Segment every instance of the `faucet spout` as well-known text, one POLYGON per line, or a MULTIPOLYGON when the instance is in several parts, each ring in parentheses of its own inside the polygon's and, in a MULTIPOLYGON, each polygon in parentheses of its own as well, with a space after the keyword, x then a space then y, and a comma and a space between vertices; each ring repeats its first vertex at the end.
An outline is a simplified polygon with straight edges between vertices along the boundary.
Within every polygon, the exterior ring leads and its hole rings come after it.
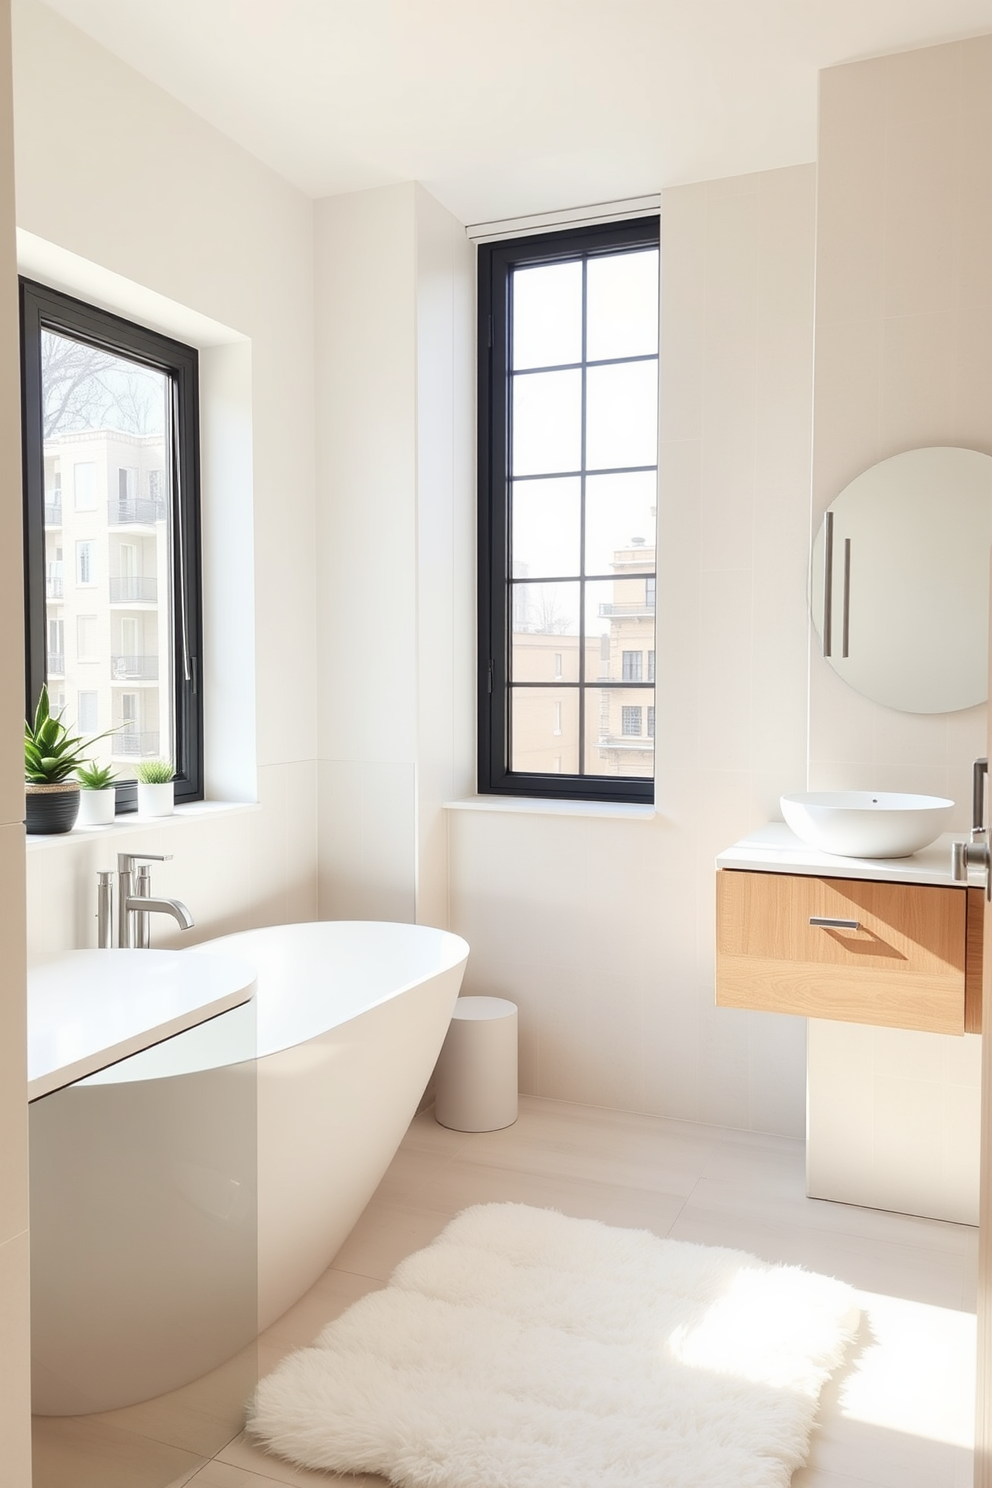
POLYGON ((194 927, 195 922, 186 905, 177 899, 142 895, 127 897, 126 906, 128 910, 140 913, 158 912, 171 915, 184 931, 194 927))

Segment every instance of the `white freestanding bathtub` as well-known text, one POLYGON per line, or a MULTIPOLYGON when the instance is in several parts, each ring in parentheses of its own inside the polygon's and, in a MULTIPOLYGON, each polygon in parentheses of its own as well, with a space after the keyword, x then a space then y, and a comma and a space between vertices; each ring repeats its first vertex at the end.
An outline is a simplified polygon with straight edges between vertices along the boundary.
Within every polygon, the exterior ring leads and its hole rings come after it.
POLYGON ((230 954, 257 969, 256 1000, 34 1103, 31 1108, 34 1409, 38 1414, 76 1414, 110 1409, 163 1394, 200 1377, 231 1357, 299 1298, 326 1268, 369 1201, 414 1114, 440 1050, 461 984, 469 946, 454 934, 410 924, 329 921, 265 928, 228 936, 190 949, 188 955, 230 954))
POLYGON ((325 1270, 371 1198, 412 1119, 436 1061, 455 1006, 470 947, 460 937, 437 929, 402 923, 329 921, 267 928, 231 935, 192 949, 191 955, 208 953, 214 948, 252 963, 257 968, 258 1234, 259 1330, 264 1329, 298 1299, 325 1270))

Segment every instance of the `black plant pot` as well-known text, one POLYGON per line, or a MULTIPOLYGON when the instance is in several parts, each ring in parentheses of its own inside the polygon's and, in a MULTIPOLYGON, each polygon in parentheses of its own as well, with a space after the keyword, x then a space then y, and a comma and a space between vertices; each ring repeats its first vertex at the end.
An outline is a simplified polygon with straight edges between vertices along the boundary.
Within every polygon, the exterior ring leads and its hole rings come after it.
POLYGON ((79 809, 80 791, 78 784, 68 782, 50 785, 26 785, 26 813, 25 822, 27 834, 44 835, 69 832, 75 824, 79 809))

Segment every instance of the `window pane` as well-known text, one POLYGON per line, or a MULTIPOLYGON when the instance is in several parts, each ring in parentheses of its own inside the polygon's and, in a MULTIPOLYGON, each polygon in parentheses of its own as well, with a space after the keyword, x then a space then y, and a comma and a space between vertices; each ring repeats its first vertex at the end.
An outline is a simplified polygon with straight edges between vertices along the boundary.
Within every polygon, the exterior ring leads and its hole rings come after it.
POLYGON ((647 580, 643 575, 621 576, 614 580, 587 582, 586 587, 586 631, 590 658, 595 654, 595 665, 587 663, 587 680, 634 681, 654 680, 649 674, 654 665, 654 609, 647 601, 647 580))
POLYGON ((642 550, 646 562, 655 567, 657 480, 654 470, 618 475, 590 476, 586 482, 585 572, 590 575, 612 573, 619 554, 634 547, 642 550))
POLYGON ((582 268, 581 261, 515 270, 513 277, 512 369, 554 366, 579 362, 581 358, 582 324, 582 268))
POLYGON ((580 468, 581 448, 581 371, 573 371, 516 375, 513 379, 513 446, 511 474, 515 476, 576 471, 580 468))
POLYGON ((578 746, 579 688, 526 688, 516 687, 511 689, 511 771, 575 774, 579 768, 578 746))
POLYGON ((657 464, 657 363, 655 360, 589 368, 587 375, 587 416, 586 463, 589 470, 652 465, 657 464))
POLYGON ((585 691, 586 724, 584 769, 585 773, 640 778, 653 776, 654 766, 654 740, 648 729, 649 714, 653 729, 653 693, 649 690, 630 692, 620 688, 590 688, 585 691))
POLYGON ((42 332, 42 380, 46 522, 46 608, 49 679, 58 676, 69 726, 87 734, 113 727, 118 731, 95 746, 94 755, 102 763, 114 763, 121 778, 133 776, 133 765, 143 757, 174 754, 171 586, 171 524, 166 437, 170 382, 166 374, 47 330, 42 332), (67 548, 74 568, 65 584, 63 555, 67 548), (62 488, 71 485, 73 504, 62 504, 62 488))
POLYGON ((659 256, 657 249, 637 253, 596 257, 590 259, 587 270, 587 356, 590 361, 657 353, 659 332, 658 311, 659 256))
POLYGON ((578 679, 579 617, 579 585, 575 583, 518 583, 512 585, 512 641, 511 674, 514 681, 551 682, 559 671, 568 679, 578 679))
POLYGON ((578 478, 514 482, 512 493, 512 534, 513 578, 578 575, 580 562, 580 529, 581 485, 578 478))

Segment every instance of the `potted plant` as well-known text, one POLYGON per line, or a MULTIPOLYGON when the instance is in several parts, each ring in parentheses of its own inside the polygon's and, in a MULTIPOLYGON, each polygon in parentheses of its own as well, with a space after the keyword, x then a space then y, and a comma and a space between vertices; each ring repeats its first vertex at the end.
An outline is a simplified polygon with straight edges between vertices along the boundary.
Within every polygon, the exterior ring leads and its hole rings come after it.
POLYGON ((113 822, 116 810, 115 774, 112 767, 90 763, 77 769, 76 774, 81 789, 78 821, 80 825, 107 825, 113 822))
POLYGON ((33 720, 25 722, 25 755, 26 829, 29 834, 50 834, 68 832, 75 823, 79 807, 80 788, 73 772, 88 759, 87 751, 91 742, 70 734, 61 714, 51 715, 47 685, 43 685, 33 720))
POLYGON ((157 817, 172 815, 174 808, 174 771, 171 761, 157 759, 142 761, 136 766, 138 809, 139 815, 157 817))

